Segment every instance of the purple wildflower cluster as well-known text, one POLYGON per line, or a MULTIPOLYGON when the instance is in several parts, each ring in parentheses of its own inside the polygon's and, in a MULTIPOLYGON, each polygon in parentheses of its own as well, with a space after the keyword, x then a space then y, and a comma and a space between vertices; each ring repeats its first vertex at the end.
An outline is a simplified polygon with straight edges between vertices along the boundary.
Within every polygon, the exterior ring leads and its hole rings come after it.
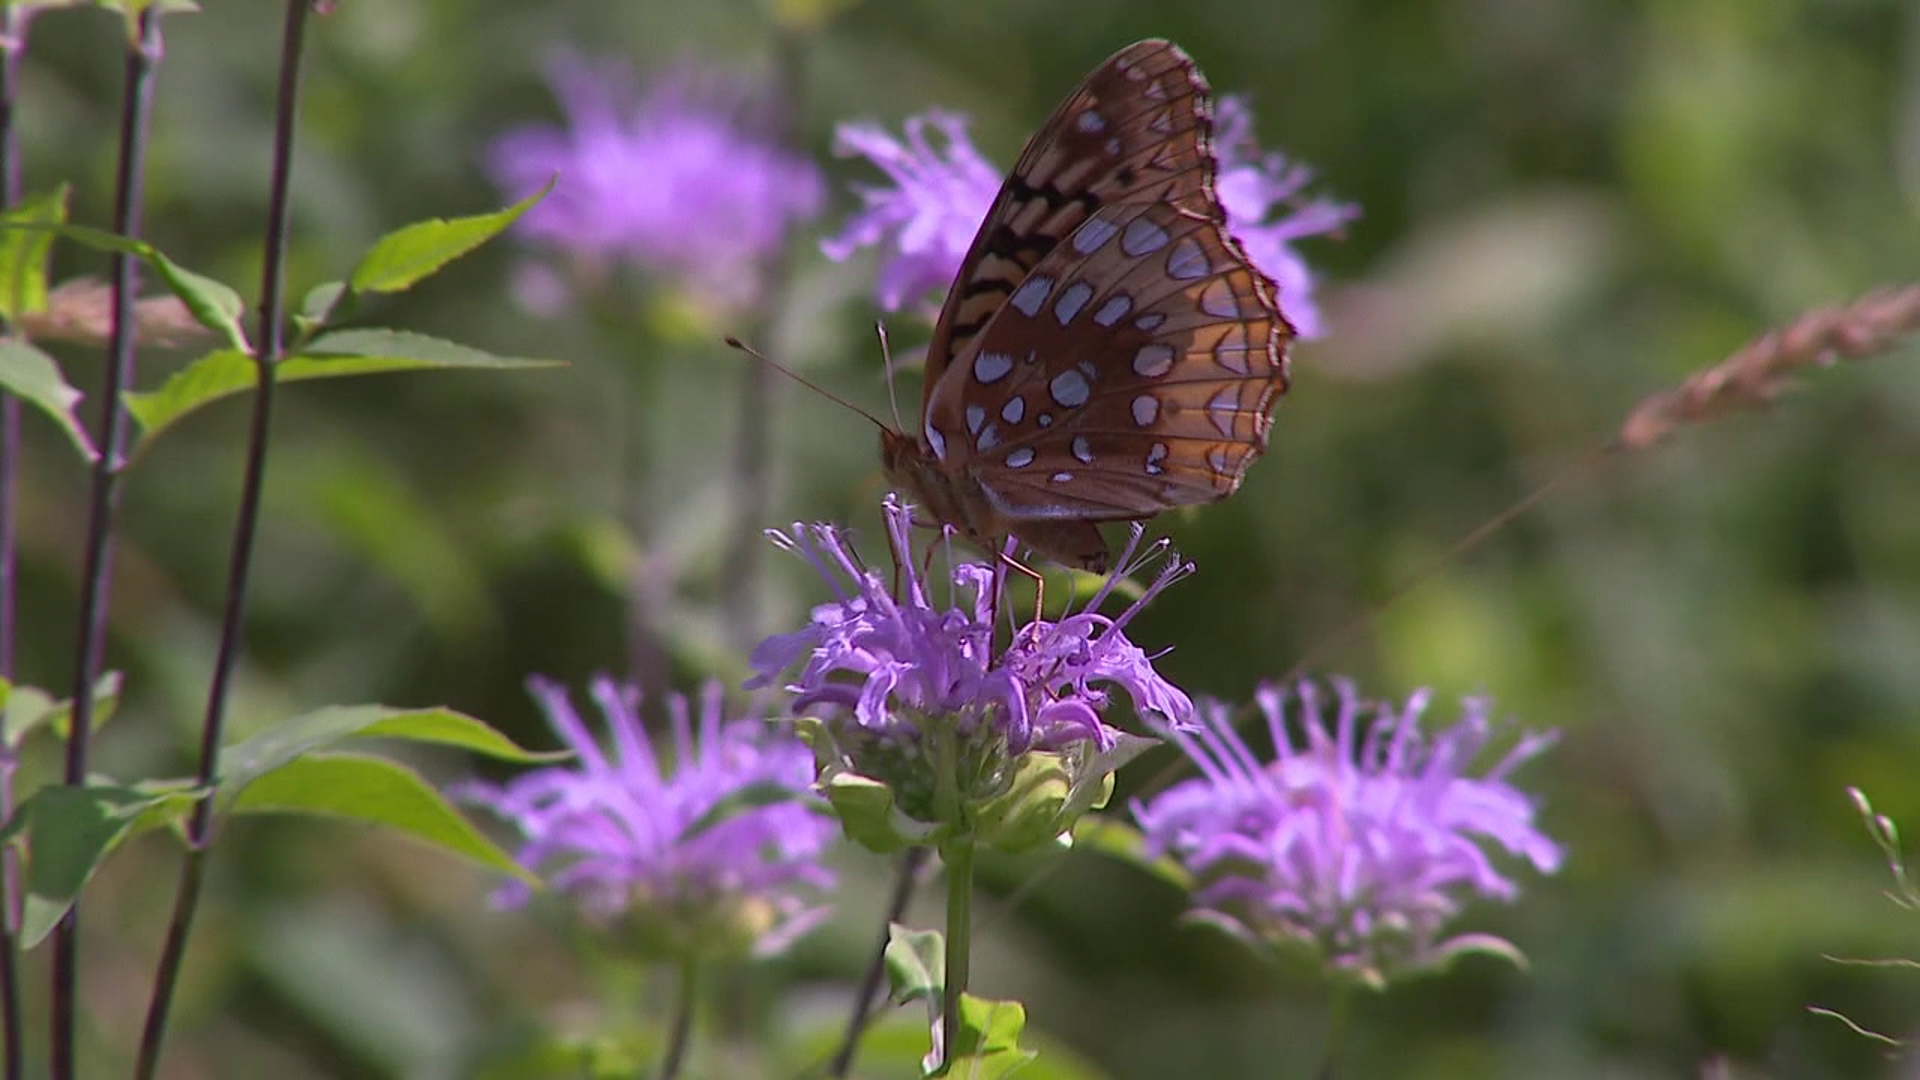
POLYGON ((744 87, 681 69, 641 93, 630 70, 618 62, 596 63, 564 52, 548 63, 549 78, 564 117, 564 126, 535 125, 507 131, 492 145, 488 166, 498 186, 519 197, 560 175, 554 191, 525 215, 525 233, 578 260, 593 264, 624 262, 675 282, 710 304, 737 307, 758 299, 765 262, 782 247, 790 229, 817 216, 825 201, 825 184, 817 167, 754 129, 744 87))
MULTIPOLYGON (((819 863, 835 829, 812 797, 813 767, 807 747, 757 717, 725 721, 719 684, 706 686, 695 721, 683 696, 668 698, 673 763, 664 767, 639 720, 639 689, 600 676, 590 687, 612 737, 613 753, 604 752, 560 685, 537 677, 528 684, 549 722, 578 762, 534 770, 501 785, 472 784, 461 794, 511 822, 526 837, 515 858, 576 902, 587 917, 631 931, 640 944, 664 951, 698 950, 776 952, 826 914, 814 899, 833 885, 833 876, 819 863)), ((526 885, 514 881, 495 894, 501 906, 520 906, 532 895, 526 885)))
MULTIPOLYGON (((1191 700, 1154 670, 1150 658, 1128 640, 1123 629, 1136 613, 1191 567, 1170 557, 1137 601, 1113 617, 1099 612, 1113 585, 1103 585, 1083 608, 1054 621, 1036 621, 1019 628, 1004 648, 996 650, 995 625, 1004 595, 1005 567, 963 562, 952 565, 948 603, 937 602, 917 566, 911 541, 912 509, 889 495, 884 507, 892 563, 890 574, 863 565, 843 530, 830 524, 798 525, 772 539, 809 562, 836 591, 836 600, 815 608, 805 628, 768 639, 753 653, 754 687, 785 679, 793 713, 825 718, 828 728, 814 744, 823 770, 885 784, 906 816, 927 826, 968 827, 956 818, 1011 791, 1022 780, 1023 759, 1052 754, 1076 793, 1106 781, 1114 767, 1148 741, 1128 735, 1104 719, 1115 688, 1160 725, 1180 731, 1190 725, 1191 700)), ((1163 545, 1135 560, 1138 535, 1121 561, 1137 570, 1158 557, 1163 545)), ((1076 810, 1094 805, 1089 793, 1076 810)), ((899 840, 919 840, 908 830, 899 840)))
POLYGON ((1275 750, 1274 761, 1262 764, 1231 726, 1227 707, 1207 701, 1198 732, 1169 732, 1202 773, 1132 807, 1151 858, 1169 853, 1193 873, 1200 916, 1255 940, 1304 942, 1317 948, 1329 969, 1374 985, 1398 973, 1437 967, 1466 949, 1513 954, 1507 943, 1479 934, 1440 940, 1442 928, 1471 896, 1511 901, 1517 889, 1490 861, 1485 845, 1494 844, 1545 873, 1558 869, 1562 851, 1535 826, 1533 804, 1506 781, 1509 773, 1552 743, 1552 735, 1527 735, 1480 776, 1468 771, 1496 733, 1486 700, 1468 699, 1456 725, 1429 737, 1419 728, 1429 695, 1417 692, 1400 707, 1362 702, 1351 684, 1338 681, 1333 723, 1327 724, 1316 689, 1304 682, 1291 695, 1270 686, 1257 695, 1275 750), (1288 698, 1297 703, 1301 736, 1290 735, 1286 720, 1288 698))
MULTIPOLYGON (((855 187, 863 205, 838 235, 821 243, 824 254, 839 262, 868 247, 882 253, 876 300, 884 310, 896 311, 946 287, 954 278, 1001 183, 1003 173, 989 164, 970 142, 963 117, 936 110, 905 121, 903 142, 874 124, 846 123, 837 128, 835 150, 842 155, 864 157, 888 176, 891 185, 855 187), (938 146, 928 135, 938 132, 938 146)), ((1323 332, 1307 265, 1292 248, 1295 240, 1336 231, 1359 214, 1356 206, 1302 196, 1313 174, 1280 154, 1261 151, 1255 141, 1251 113, 1243 99, 1229 95, 1219 103, 1215 140, 1220 169, 1215 183, 1233 232, 1254 264, 1277 282, 1286 314, 1303 338, 1315 338, 1323 332)))

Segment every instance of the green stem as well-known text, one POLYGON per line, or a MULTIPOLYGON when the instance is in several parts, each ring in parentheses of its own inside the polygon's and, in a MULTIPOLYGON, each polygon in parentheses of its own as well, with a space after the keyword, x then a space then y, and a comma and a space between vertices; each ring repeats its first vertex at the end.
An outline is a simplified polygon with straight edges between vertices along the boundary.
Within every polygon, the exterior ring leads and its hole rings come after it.
POLYGON ((947 924, 945 936, 945 974, 943 992, 942 1063, 936 1075, 944 1075, 953 1065, 961 1025, 960 1012, 961 998, 967 988, 969 976, 971 899, 974 867, 975 843, 971 835, 951 840, 941 847, 941 855, 947 869, 947 924))
POLYGON ((675 1080, 681 1072, 692 1030, 692 1021, 696 1006, 698 987, 698 961, 689 957, 681 963, 680 972, 679 998, 667 1049, 657 1076, 659 1080, 675 1080))
POLYGON ((1329 1002, 1326 1032, 1324 1039, 1320 1066, 1316 1073, 1318 1080, 1333 1080, 1338 1075, 1352 1009, 1352 987, 1349 983, 1341 982, 1335 985, 1329 1002))

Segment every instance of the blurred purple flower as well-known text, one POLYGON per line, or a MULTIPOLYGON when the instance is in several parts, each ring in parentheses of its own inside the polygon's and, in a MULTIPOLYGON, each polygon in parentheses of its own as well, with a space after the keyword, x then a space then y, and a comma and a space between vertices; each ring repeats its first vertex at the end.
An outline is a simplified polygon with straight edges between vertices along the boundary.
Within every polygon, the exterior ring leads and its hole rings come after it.
MULTIPOLYGON (((1106 582, 1079 611, 1018 627, 1005 647, 995 652, 995 622, 1006 615, 1005 566, 962 562, 952 567, 945 605, 933 600, 934 584, 922 578, 911 543, 912 509, 890 495, 884 503, 891 567, 873 570, 861 562, 843 530, 830 524, 795 525, 790 533, 770 533, 776 543, 807 560, 835 590, 838 599, 815 608, 805 628, 767 639, 752 653, 753 687, 786 680, 793 714, 825 718, 833 746, 814 746, 826 780, 843 772, 887 786, 910 818, 932 825, 954 826, 955 805, 941 805, 933 795, 954 763, 931 760, 941 754, 958 755, 965 779, 947 804, 984 805, 1033 780, 1020 759, 1055 755, 1061 798, 1043 810, 1025 806, 1004 816, 1021 818, 1020 839, 1050 838, 1100 799, 1092 792, 1115 768, 1152 742, 1107 723, 1111 689, 1123 691, 1136 710, 1175 730, 1191 728, 1192 701, 1155 671, 1150 658, 1126 638, 1124 627, 1143 607, 1192 567, 1169 557, 1141 597, 1115 616, 1098 612, 1125 571, 1106 582)), ((1141 570, 1165 552, 1164 542, 1137 559, 1138 532, 1120 560, 1131 572, 1141 570)), ((979 821, 981 814, 962 809, 959 816, 979 821)))
POLYGON ((523 196, 560 174, 554 192, 529 211, 521 223, 529 235, 588 263, 623 261, 671 280, 709 301, 734 307, 756 299, 765 262, 780 249, 790 228, 819 214, 825 194, 822 178, 810 160, 788 152, 753 129, 744 87, 681 69, 640 93, 631 71, 617 60, 596 64, 571 53, 559 53, 548 65, 549 80, 563 112, 564 126, 533 125, 507 131, 490 146, 488 164, 496 183, 514 197, 523 196))
POLYGON ((1223 207, 1228 211, 1230 231, 1240 241, 1250 261, 1277 283, 1282 309, 1302 339, 1322 337, 1325 329, 1313 296, 1313 279, 1306 263, 1293 248, 1294 241, 1310 236, 1335 233, 1360 214, 1357 205, 1322 199, 1303 201, 1302 193, 1313 177, 1310 168, 1290 163, 1283 154, 1263 152, 1256 141, 1251 110, 1244 98, 1232 94, 1219 100, 1213 144, 1220 163, 1215 182, 1223 207))
MULTIPOLYGON (((884 310, 895 311, 951 284, 1004 178, 971 144, 963 117, 936 110, 906 120, 904 144, 872 124, 842 123, 836 132, 836 153, 865 157, 886 174, 891 186, 855 185, 863 205, 838 235, 822 242, 822 251, 838 262, 867 247, 880 250, 884 259, 877 278, 877 301, 884 310), (928 137, 928 128, 938 129, 943 146, 937 148, 928 137)), ((1306 264, 1292 248, 1294 240, 1335 231, 1358 215, 1358 207, 1324 200, 1301 202, 1301 194, 1313 174, 1277 153, 1262 153, 1254 139, 1251 115, 1243 99, 1228 96, 1218 106, 1214 145, 1219 164, 1216 186, 1232 229, 1254 264, 1278 282, 1283 310, 1303 338, 1319 337, 1324 329, 1312 298, 1313 282, 1306 264)))
POLYGON ((1473 895, 1511 901, 1518 887, 1494 868, 1484 847, 1491 842, 1548 874, 1559 868, 1562 850, 1534 826, 1534 807, 1505 777, 1555 741, 1552 735, 1527 735, 1481 776, 1468 775, 1468 768, 1496 733, 1485 699, 1467 699, 1461 720, 1443 732, 1424 737, 1419 724, 1430 695, 1418 691, 1401 707, 1361 702, 1350 682, 1339 680, 1334 723, 1327 725, 1316 690, 1303 682, 1294 694, 1304 746, 1286 729, 1287 694, 1270 686, 1257 695, 1275 749, 1275 761, 1262 764, 1231 726, 1229 710, 1217 702, 1203 702, 1199 733, 1170 733, 1202 773, 1132 807, 1150 859, 1170 854, 1192 873, 1199 916, 1257 941, 1302 941, 1317 947, 1329 969, 1375 985, 1400 972, 1440 966, 1460 951, 1477 949, 1515 956, 1513 946, 1482 934, 1439 940, 1443 927, 1473 895))
MULTIPOLYGON (((639 689, 601 676, 590 689, 612 736, 613 754, 604 752, 560 685, 537 676, 528 682, 551 726, 578 759, 572 764, 535 769, 499 786, 474 782, 458 793, 513 823, 526 838, 515 857, 598 922, 619 924, 671 949, 744 946, 759 954, 775 952, 809 928, 825 913, 813 900, 834 882, 819 860, 835 829, 811 795, 812 755, 801 742, 755 718, 724 722, 720 686, 706 686, 695 725, 685 697, 670 696, 672 763, 663 768, 639 718, 639 689)), ((520 906, 532 895, 527 885, 512 881, 495 894, 501 906, 520 906)))
POLYGON ((843 123, 835 131, 835 154, 864 157, 887 174, 892 186, 855 185, 853 189, 864 205, 838 236, 822 241, 822 251, 833 261, 843 261, 861 248, 879 248, 886 254, 878 275, 878 303, 885 311, 896 311, 951 283, 1001 184, 1003 176, 971 145, 963 116, 938 109, 906 120, 904 145, 875 124, 843 123), (929 138, 929 128, 940 132, 942 147, 937 148, 929 138))

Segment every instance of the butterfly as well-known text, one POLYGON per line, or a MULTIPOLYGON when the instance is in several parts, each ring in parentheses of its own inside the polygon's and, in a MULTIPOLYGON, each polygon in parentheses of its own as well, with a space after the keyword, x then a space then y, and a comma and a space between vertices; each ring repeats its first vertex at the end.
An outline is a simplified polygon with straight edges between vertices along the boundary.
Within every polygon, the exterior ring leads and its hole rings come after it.
POLYGON ((929 344, 919 432, 881 431, 884 472, 928 516, 990 552, 1012 537, 1043 558, 1096 573, 1110 570, 1111 554, 1100 523, 1144 520, 1168 508, 1214 502, 1235 492, 1251 462, 1266 450, 1273 407, 1288 385, 1286 346, 1295 333, 1278 308, 1277 285, 1253 266, 1230 232, 1217 191, 1210 90, 1191 57, 1169 40, 1145 40, 1124 48, 1093 70, 1031 138, 991 205, 944 303, 929 344))

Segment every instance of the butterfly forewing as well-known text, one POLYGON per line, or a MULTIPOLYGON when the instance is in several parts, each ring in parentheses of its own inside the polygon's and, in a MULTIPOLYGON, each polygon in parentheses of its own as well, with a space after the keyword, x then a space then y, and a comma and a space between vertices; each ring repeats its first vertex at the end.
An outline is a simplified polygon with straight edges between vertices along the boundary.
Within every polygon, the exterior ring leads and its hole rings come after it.
POLYGON ((1210 198, 1210 166, 1203 175, 1196 167, 1209 162, 1206 88, 1190 58, 1172 42, 1149 39, 1125 48, 1097 68, 1035 133, 992 203, 949 294, 931 339, 925 372, 927 398, 953 359, 964 350, 1029 273, 1055 247, 1101 206, 1123 201, 1185 202, 1210 198))

